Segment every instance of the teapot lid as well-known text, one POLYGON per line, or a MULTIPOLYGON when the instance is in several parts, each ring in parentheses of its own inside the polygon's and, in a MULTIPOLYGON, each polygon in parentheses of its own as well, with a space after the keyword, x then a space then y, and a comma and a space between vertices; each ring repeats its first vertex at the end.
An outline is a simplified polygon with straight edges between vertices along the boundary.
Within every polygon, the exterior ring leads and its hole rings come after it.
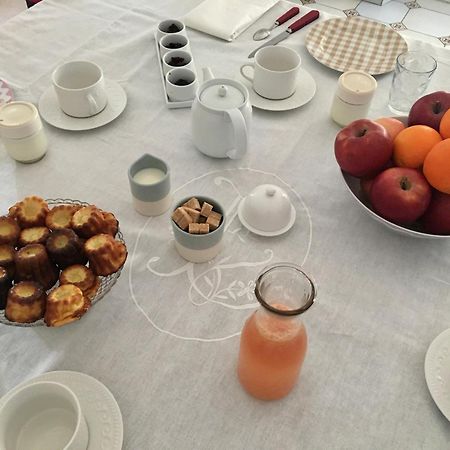
POLYGON ((200 100, 205 106, 220 110, 239 108, 245 103, 245 95, 240 89, 232 84, 227 84, 225 79, 218 79, 216 83, 211 84, 203 89, 200 95, 200 100))

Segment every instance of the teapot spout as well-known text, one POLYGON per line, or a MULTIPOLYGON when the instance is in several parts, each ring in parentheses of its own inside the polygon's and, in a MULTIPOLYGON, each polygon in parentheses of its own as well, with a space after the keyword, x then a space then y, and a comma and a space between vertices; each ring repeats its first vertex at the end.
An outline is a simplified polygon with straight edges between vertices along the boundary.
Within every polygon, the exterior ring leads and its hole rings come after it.
POLYGON ((215 78, 214 75, 209 67, 204 67, 203 69, 202 67, 203 81, 205 81, 210 80, 215 78))

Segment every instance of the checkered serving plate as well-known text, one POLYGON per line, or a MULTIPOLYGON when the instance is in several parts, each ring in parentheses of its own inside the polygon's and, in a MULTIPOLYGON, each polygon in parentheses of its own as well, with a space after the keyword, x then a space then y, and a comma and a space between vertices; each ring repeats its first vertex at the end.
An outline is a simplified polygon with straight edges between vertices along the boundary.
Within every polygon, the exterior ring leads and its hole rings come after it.
POLYGON ((373 75, 386 73, 394 70, 397 56, 407 50, 407 43, 396 31, 383 24, 358 17, 349 17, 331 19, 320 23, 313 27, 306 38, 306 46, 310 54, 317 60, 326 66, 342 72, 349 70, 362 70, 373 75))

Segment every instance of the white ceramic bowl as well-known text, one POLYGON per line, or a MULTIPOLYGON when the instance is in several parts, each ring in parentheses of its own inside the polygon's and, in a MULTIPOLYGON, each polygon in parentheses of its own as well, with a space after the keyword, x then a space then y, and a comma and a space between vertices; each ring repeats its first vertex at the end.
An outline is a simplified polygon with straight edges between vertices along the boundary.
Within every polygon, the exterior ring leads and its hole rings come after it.
POLYGON ((276 185, 267 184, 263 184, 258 186, 246 197, 240 203, 238 209, 238 215, 242 224, 253 233, 264 236, 276 236, 285 233, 293 226, 296 216, 296 212, 288 196, 284 190, 276 185))

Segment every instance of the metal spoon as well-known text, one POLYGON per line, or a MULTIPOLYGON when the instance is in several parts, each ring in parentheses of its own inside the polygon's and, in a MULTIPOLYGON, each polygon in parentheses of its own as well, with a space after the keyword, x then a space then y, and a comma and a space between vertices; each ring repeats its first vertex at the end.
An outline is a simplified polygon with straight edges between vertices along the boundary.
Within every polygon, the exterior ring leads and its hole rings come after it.
POLYGON ((270 28, 263 28, 256 31, 253 36, 253 39, 257 41, 265 39, 269 36, 272 30, 278 26, 284 23, 288 20, 295 16, 299 13, 299 7, 293 7, 288 11, 277 19, 274 23, 270 28))

